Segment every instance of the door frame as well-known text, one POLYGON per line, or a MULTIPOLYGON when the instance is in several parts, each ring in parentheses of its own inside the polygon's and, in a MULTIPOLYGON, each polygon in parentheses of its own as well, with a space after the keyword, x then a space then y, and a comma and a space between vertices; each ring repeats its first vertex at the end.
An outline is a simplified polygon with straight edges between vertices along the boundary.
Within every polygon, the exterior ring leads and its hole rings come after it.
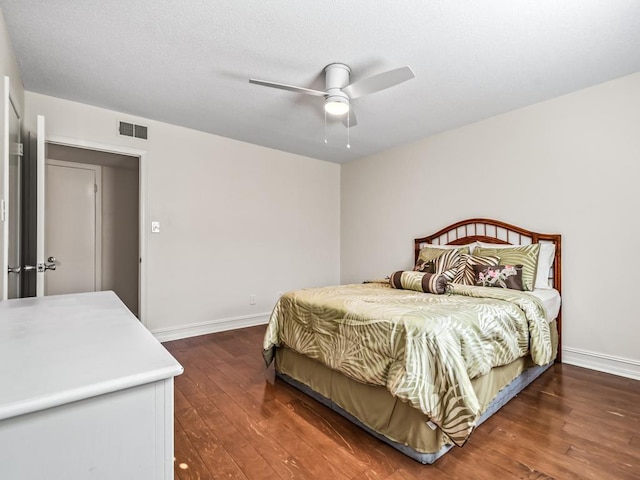
POLYGON ((139 197, 138 201, 139 205, 139 223, 138 227, 139 243, 139 261, 138 270, 139 274, 138 289, 138 318, 145 327, 147 326, 146 316, 147 308, 147 270, 146 266, 147 252, 146 218, 147 188, 147 151, 123 146, 90 141, 86 140, 60 136, 48 136, 44 139, 46 143, 86 149, 131 156, 139 158, 139 197))
POLYGON ((4 76, 3 83, 2 98, 0 98, 0 107, 2 118, 2 130, 0 140, 0 180, 2 184, 0 186, 0 223, 1 229, 0 234, 2 241, 0 241, 0 301, 8 299, 8 242, 9 238, 8 219, 8 199, 9 173, 8 169, 9 165, 9 110, 10 88, 10 80, 8 76, 4 76))
MULTIPOLYGON (((45 167, 52 166, 90 170, 94 172, 95 185, 97 189, 94 202, 95 212, 94 211, 95 218, 94 233, 95 237, 94 248, 94 291, 101 291, 102 285, 102 167, 97 165, 88 164, 45 158, 45 167)), ((49 182, 49 176, 45 174, 45 182, 49 182)), ((54 253, 50 248, 48 248, 49 254, 54 253)), ((45 209, 48 207, 45 202, 45 209)), ((45 214, 45 224, 47 217, 45 214)), ((45 280, 46 283, 48 277, 45 280)))

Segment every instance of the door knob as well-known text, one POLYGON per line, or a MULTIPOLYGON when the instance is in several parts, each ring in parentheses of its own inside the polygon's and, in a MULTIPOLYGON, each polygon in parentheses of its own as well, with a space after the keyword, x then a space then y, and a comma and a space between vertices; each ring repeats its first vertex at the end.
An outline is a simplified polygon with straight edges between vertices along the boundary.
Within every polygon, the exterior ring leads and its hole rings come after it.
POLYGON ((57 261, 55 257, 54 256, 50 256, 46 261, 50 263, 45 263, 44 268, 46 270, 56 270, 57 261))
POLYGON ((48 263, 38 263, 37 266, 37 271, 40 273, 44 272, 47 270, 56 270, 56 265, 57 267, 58 262, 56 258, 52 256, 50 256, 47 260, 48 263))
POLYGON ((21 265, 16 267, 8 267, 8 273, 13 273, 17 274, 21 273, 22 269, 21 265))

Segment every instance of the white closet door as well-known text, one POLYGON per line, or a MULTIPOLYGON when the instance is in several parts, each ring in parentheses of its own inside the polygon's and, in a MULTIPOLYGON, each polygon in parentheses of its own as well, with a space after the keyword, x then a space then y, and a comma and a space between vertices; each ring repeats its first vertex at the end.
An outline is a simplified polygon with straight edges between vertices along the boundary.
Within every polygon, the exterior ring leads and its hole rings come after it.
POLYGON ((98 213, 96 198, 96 191, 99 184, 100 167, 91 165, 73 164, 48 160, 46 166, 46 195, 45 250, 48 257, 56 257, 56 270, 48 272, 45 277, 45 295, 51 295, 86 292, 98 290, 99 258, 96 253, 98 213))

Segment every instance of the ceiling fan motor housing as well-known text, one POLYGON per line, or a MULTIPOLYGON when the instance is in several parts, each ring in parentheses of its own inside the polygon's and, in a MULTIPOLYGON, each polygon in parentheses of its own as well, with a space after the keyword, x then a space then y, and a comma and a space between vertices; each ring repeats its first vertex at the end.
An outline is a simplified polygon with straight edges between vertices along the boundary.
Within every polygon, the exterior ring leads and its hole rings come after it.
POLYGON ((325 71, 326 90, 325 109, 333 114, 343 114, 348 110, 349 96, 341 90, 345 87, 349 84, 349 79, 351 70, 347 65, 340 63, 334 63, 326 66, 325 71), (339 104, 346 105, 346 108, 340 108, 336 111, 332 111, 333 109, 327 107, 330 104, 334 105, 339 104))
POLYGON ((325 82, 327 94, 332 90, 341 89, 348 85, 351 71, 347 65, 340 63, 332 63, 325 67, 325 82))

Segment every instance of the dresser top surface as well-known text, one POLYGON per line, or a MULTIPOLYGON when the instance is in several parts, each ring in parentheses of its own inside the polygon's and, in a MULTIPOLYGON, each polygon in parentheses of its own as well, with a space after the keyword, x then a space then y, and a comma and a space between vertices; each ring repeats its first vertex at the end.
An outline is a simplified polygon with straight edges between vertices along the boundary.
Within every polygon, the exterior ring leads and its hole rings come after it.
POLYGON ((174 377, 183 371, 182 367, 125 306, 113 292, 93 292, 89 293, 0 301, 0 415, 0 419, 7 418, 119 390, 174 377))

